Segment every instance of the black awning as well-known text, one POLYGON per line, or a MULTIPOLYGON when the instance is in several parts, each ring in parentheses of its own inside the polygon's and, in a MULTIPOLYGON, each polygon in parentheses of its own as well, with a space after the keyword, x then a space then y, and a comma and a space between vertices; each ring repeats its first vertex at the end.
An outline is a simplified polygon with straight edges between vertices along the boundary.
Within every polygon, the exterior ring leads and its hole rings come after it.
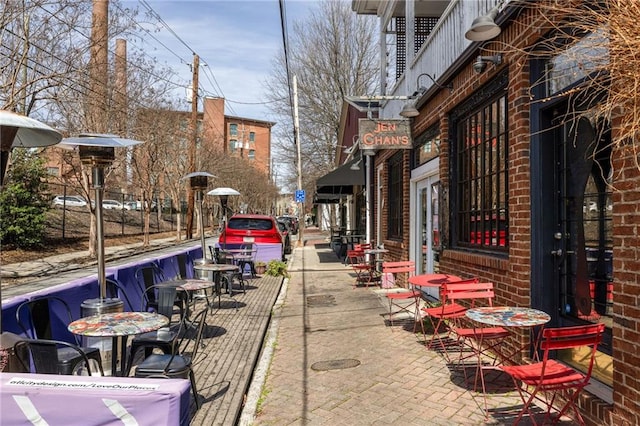
POLYGON ((335 194, 348 195, 353 194, 353 185, 364 185, 365 181, 364 168, 360 160, 360 159, 350 161, 316 180, 316 194, 335 194), (352 166, 359 162, 359 170, 353 170, 352 166))
POLYGON ((318 194, 316 193, 313 200, 313 204, 337 204, 341 201, 342 196, 338 194, 318 194))

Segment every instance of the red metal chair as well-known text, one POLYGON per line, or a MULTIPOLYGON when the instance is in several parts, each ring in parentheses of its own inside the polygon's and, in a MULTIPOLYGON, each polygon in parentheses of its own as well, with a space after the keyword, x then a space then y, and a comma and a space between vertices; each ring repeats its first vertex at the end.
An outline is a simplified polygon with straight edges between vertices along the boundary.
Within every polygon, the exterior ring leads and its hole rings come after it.
POLYGON ((360 283, 366 283, 367 286, 373 282, 376 273, 375 270, 375 265, 366 261, 364 252, 360 250, 347 250, 346 259, 347 263, 357 275, 353 285, 354 290, 358 285, 360 283))
POLYGON ((544 418, 543 423, 550 419, 554 401, 559 393, 564 394, 565 402, 559 411, 556 420, 560 419, 570 408, 574 411, 577 421, 582 425, 586 425, 576 405, 577 397, 584 387, 589 384, 591 376, 598 345, 601 341, 605 325, 600 323, 578 326, 555 328, 547 328, 543 330, 543 338, 540 347, 543 352, 542 361, 532 364, 512 366, 501 366, 502 370, 511 376, 517 388, 524 403, 523 408, 516 419, 514 425, 520 421, 524 413, 528 413, 533 424, 537 424, 530 409, 532 403, 539 393, 547 393, 544 401, 547 406, 547 411, 544 418), (590 348, 590 355, 586 372, 578 371, 560 362, 550 358, 550 352, 560 350, 577 348, 586 346, 590 348), (520 383, 534 388, 530 395, 527 399, 524 391, 521 387, 520 383))
MULTIPOLYGON (((394 292, 390 292, 386 294, 389 304, 389 321, 391 326, 394 326, 393 319, 394 315, 404 312, 414 316, 414 327, 413 332, 416 333, 416 326, 419 321, 424 336, 425 334, 424 324, 419 313, 421 297, 421 291, 410 285, 408 291, 394 292), (396 312, 393 308, 397 308, 396 312)), ((407 273, 409 277, 415 274, 415 261, 396 261, 394 262, 383 262, 382 267, 383 274, 388 273, 395 275, 399 273, 407 273)))
POLYGON ((433 333, 431 339, 427 342, 425 332, 425 343, 428 349, 432 349, 433 343, 437 339, 444 356, 450 362, 447 349, 447 345, 444 339, 450 337, 453 325, 453 321, 465 316, 467 307, 460 304, 457 300, 447 298, 452 294, 457 285, 474 284, 479 282, 478 278, 472 278, 459 281, 443 284, 441 288, 441 302, 439 306, 421 308, 421 318, 428 317, 433 328, 433 333), (446 327, 447 336, 444 338, 440 336, 440 331, 442 327, 446 327))

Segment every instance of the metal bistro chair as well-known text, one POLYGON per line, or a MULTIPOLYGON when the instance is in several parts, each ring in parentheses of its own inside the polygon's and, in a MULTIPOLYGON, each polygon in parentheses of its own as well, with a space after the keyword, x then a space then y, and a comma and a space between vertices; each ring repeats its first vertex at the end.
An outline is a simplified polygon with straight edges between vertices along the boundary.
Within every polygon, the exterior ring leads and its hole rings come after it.
POLYGON ((522 409, 515 421, 514 425, 519 422, 524 414, 528 413, 533 424, 537 424, 530 409, 534 400, 539 393, 544 393, 547 410, 543 423, 550 419, 554 402, 558 394, 564 394, 563 405, 554 420, 560 419, 569 409, 573 409, 576 419, 582 425, 586 425, 576 405, 578 394, 589 384, 597 351, 597 347, 601 341, 605 328, 604 323, 586 325, 555 328, 547 328, 543 330, 543 339, 540 346, 543 351, 542 361, 531 364, 501 367, 513 380, 524 404, 522 409), (550 358, 550 352, 581 347, 587 347, 590 354, 586 358, 588 362, 586 372, 579 371, 565 364, 550 358), (532 390, 528 399, 520 383, 532 390))
MULTIPOLYGON (((58 340, 64 342, 67 337, 53 335, 53 323, 55 319, 53 312, 56 307, 58 312, 62 315, 58 320, 62 321, 65 327, 73 321, 71 310, 65 300, 56 296, 43 296, 24 302, 17 307, 16 314, 16 320, 23 332, 29 339, 36 340, 42 339, 54 341, 58 340)), ((83 365, 85 360, 75 349, 63 344, 59 344, 57 354, 57 360, 60 374, 72 374, 75 370, 83 365)), ((69 333, 73 339, 73 344, 81 349, 88 359, 93 360, 102 372, 102 363, 100 349, 91 347, 82 347, 80 339, 77 335, 69 333)))
POLYGON ((132 303, 129 298, 124 288, 116 279, 106 278, 106 290, 108 298, 117 298, 123 300, 125 303, 130 312, 135 310, 132 303))
POLYGON ((169 318, 169 325, 158 330, 140 334, 134 337, 131 343, 130 353, 126 370, 126 376, 128 376, 132 367, 133 361, 137 353, 140 349, 144 349, 145 353, 145 358, 149 357, 156 348, 161 350, 164 354, 171 353, 186 319, 185 311, 176 312, 174 301, 178 298, 186 299, 187 292, 178 287, 160 284, 149 287, 144 293, 143 298, 142 311, 147 311, 153 308, 158 313, 169 318), (154 306, 149 305, 151 299, 155 300, 154 306), (176 314, 179 314, 179 319, 174 321, 176 314))
MULTIPOLYGON (((167 281, 166 277, 162 269, 156 263, 151 263, 137 269, 134 275, 135 279, 139 286, 141 294, 144 295, 150 287, 161 283, 167 281)), ((158 303, 155 299, 155 292, 151 292, 147 294, 149 298, 147 302, 146 302, 149 308, 158 309, 158 303)), ((185 305, 185 300, 179 298, 174 301, 175 306, 179 308, 181 316, 184 315, 185 305)))
MULTIPOLYGON (((193 394, 197 409, 201 406, 198 396, 195 377, 193 369, 193 362, 196 358, 199 349, 201 345, 201 340, 206 322, 205 321, 208 311, 208 306, 195 315, 193 322, 194 327, 184 331, 181 335, 180 341, 174 345, 170 354, 152 354, 139 364, 135 373, 135 377, 144 378, 189 378, 193 394), (190 352, 186 351, 191 348, 190 352)), ((184 322, 182 325, 184 329, 184 322)))
POLYGON ((100 375, 105 376, 101 362, 93 358, 89 359, 86 352, 79 346, 63 341, 43 339, 26 339, 18 341, 14 345, 14 352, 18 360, 26 371, 31 371, 32 365, 35 373, 44 374, 73 375, 71 374, 86 375, 92 376, 96 371, 92 369, 92 364, 99 371, 100 375), (69 364, 65 361, 66 357, 77 360, 73 365, 69 364))
MULTIPOLYGON (((221 279, 226 285, 227 291, 229 296, 233 297, 233 284, 236 279, 239 283, 244 294, 245 292, 245 285, 242 272, 239 266, 237 271, 226 271, 221 274, 221 279)), ((225 251, 219 251, 218 258, 218 263, 223 264, 227 264, 238 265, 233 254, 225 251)))

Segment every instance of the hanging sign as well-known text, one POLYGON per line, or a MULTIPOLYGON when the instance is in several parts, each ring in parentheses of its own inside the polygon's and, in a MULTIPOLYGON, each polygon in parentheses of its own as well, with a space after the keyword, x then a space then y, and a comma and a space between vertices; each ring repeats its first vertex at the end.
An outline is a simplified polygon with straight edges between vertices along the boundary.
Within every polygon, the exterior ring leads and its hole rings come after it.
POLYGON ((359 137, 361 149, 412 149, 412 141, 409 121, 401 119, 396 120, 392 119, 359 119, 359 137))

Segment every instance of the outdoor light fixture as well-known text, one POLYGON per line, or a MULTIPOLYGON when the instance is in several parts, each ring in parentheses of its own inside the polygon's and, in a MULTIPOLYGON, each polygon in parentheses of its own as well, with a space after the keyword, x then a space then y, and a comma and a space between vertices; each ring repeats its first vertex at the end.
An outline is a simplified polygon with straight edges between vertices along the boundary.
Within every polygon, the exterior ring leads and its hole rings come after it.
MULTIPOLYGON (((219 196, 221 205, 223 226, 223 232, 225 231, 227 219, 226 214, 228 199, 229 195, 241 195, 238 191, 232 188, 224 187, 219 187, 221 188, 216 188, 208 192, 207 195, 219 196)), ((226 248, 226 231, 225 233, 224 247, 226 248)))
POLYGON ((465 38, 472 41, 487 41, 497 36, 501 33, 501 29, 494 21, 503 3, 502 0, 485 15, 480 16, 473 20, 471 27, 465 34, 465 38))
POLYGON ((195 191, 197 204, 197 213, 200 226, 202 257, 202 263, 206 263, 206 248, 204 230, 204 226, 202 209, 203 197, 203 192, 207 187, 209 177, 216 177, 208 172, 193 172, 184 176, 181 180, 189 179, 191 189, 195 191))
POLYGON ((73 148, 77 147, 82 164, 87 165, 92 167, 92 186, 95 191, 96 230, 97 238, 98 276, 100 291, 100 300, 106 300, 106 283, 104 249, 104 234, 103 227, 102 206, 104 183, 104 173, 105 167, 111 164, 115 158, 115 148, 124 148, 133 146, 143 142, 135 140, 122 138, 115 135, 107 134, 82 134, 77 137, 65 138, 60 143, 60 147, 73 148))
POLYGON ((399 114, 403 117, 410 118, 416 117, 420 114, 415 105, 415 100, 421 96, 426 92, 427 88, 420 86, 420 78, 424 76, 428 77, 433 83, 437 87, 443 89, 449 89, 450 92, 453 91, 453 82, 446 85, 443 85, 437 82, 430 74, 426 73, 421 73, 416 80, 416 85, 417 89, 410 98, 412 101, 405 104, 399 114))
POLYGON ((490 62, 497 66, 502 63, 502 55, 498 54, 499 55, 487 56, 478 56, 476 60, 473 65, 474 71, 479 74, 485 71, 488 63, 490 62))
POLYGON ((350 171, 351 170, 357 171, 361 169, 360 166, 362 162, 362 159, 358 159, 357 161, 353 163, 350 167, 350 171))

